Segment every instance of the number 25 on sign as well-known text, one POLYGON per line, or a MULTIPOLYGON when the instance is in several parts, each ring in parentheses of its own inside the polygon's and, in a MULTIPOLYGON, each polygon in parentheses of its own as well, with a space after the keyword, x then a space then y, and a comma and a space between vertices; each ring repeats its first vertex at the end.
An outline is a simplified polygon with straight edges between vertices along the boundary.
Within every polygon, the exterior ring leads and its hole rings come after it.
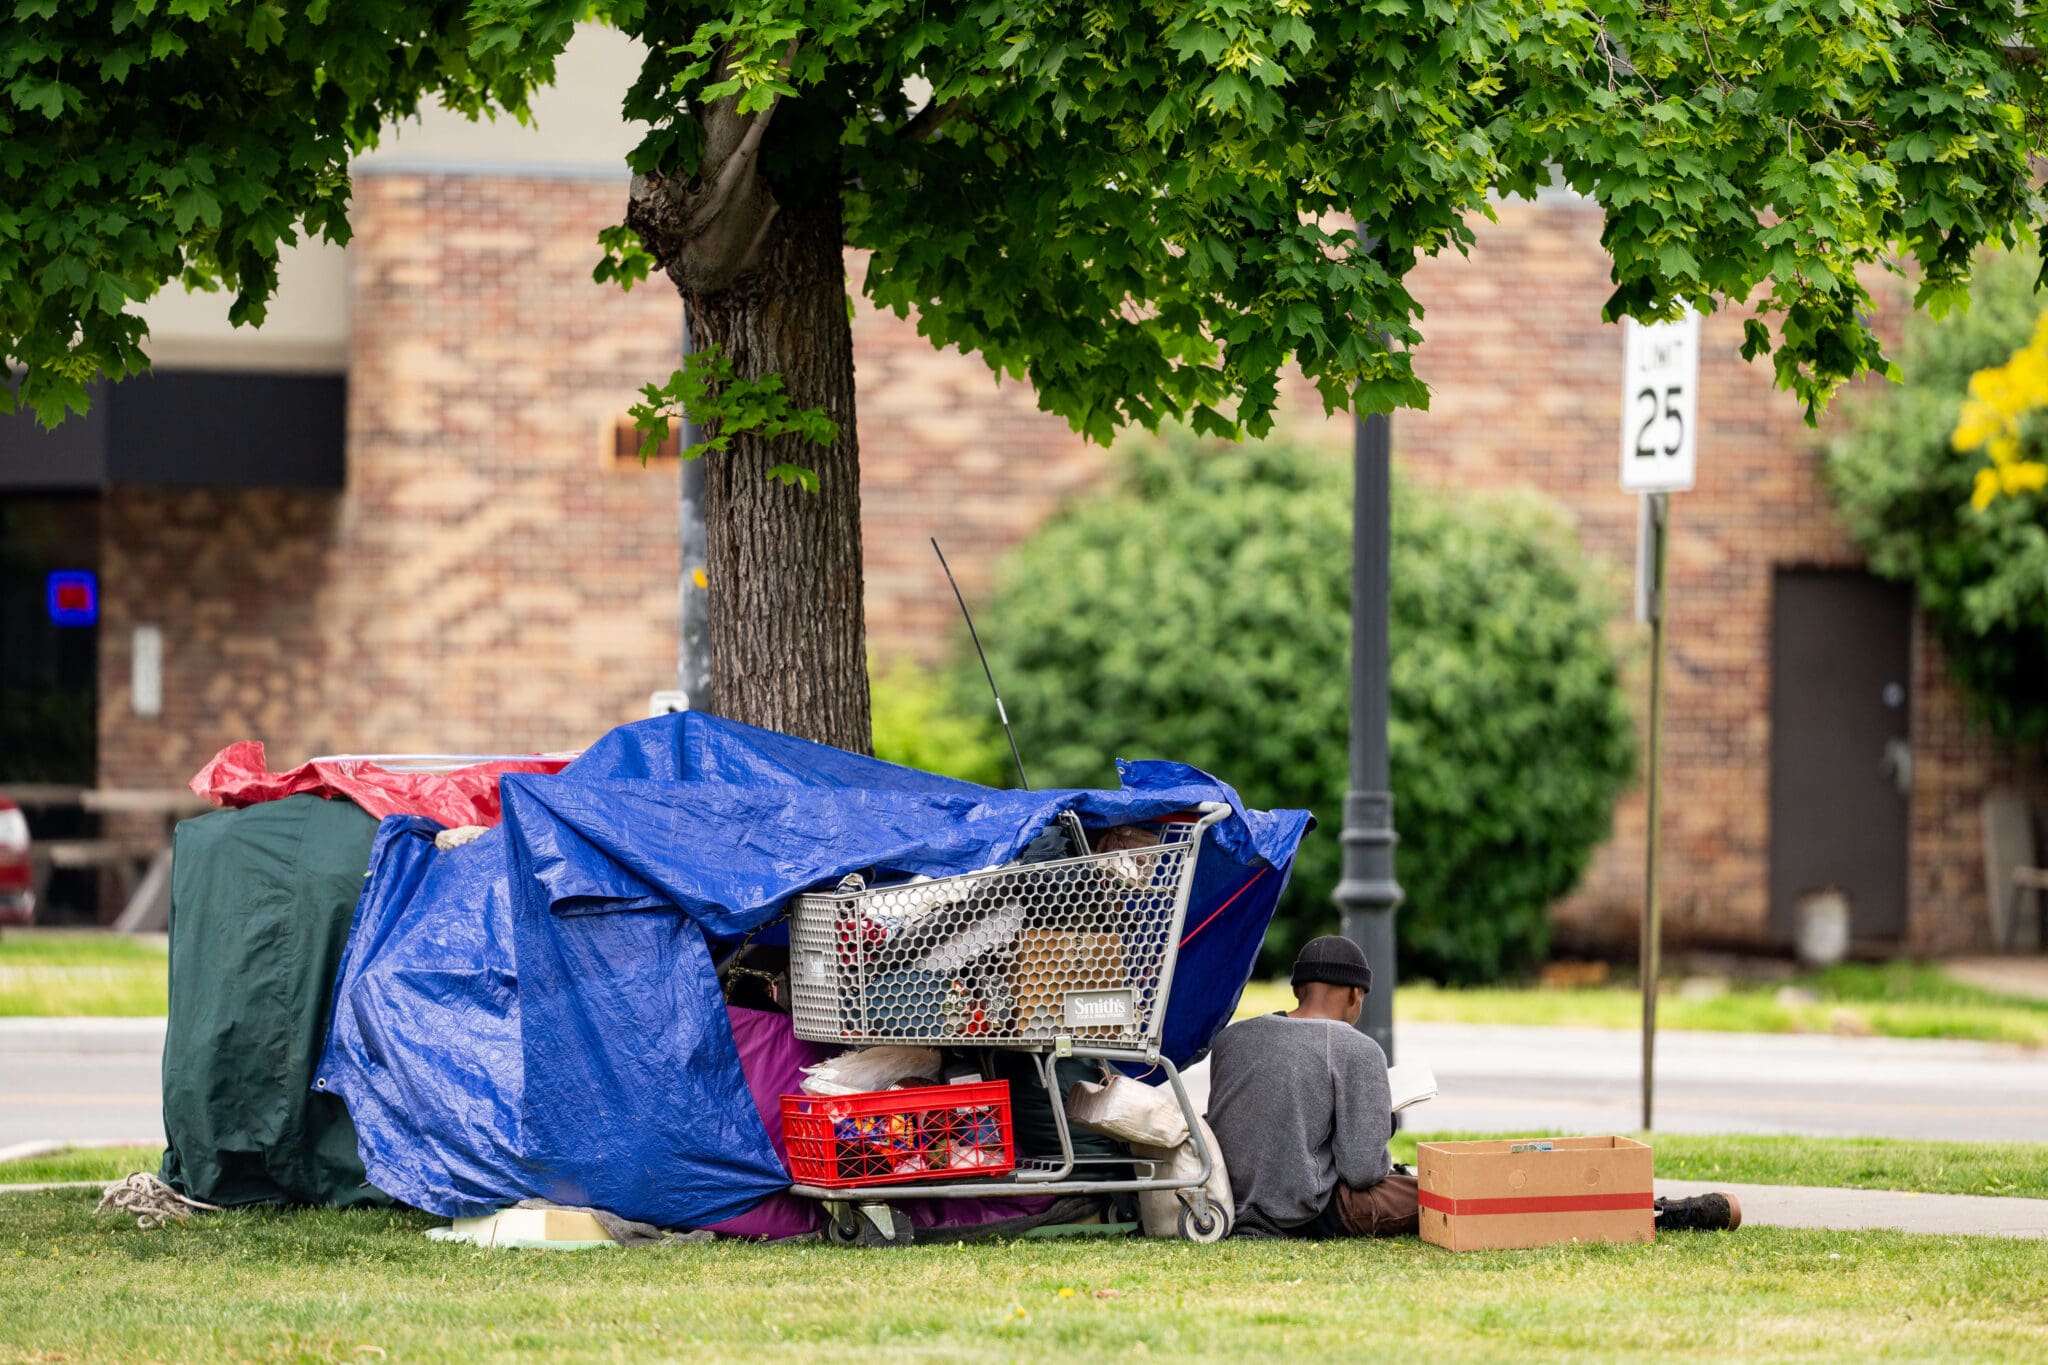
POLYGON ((1694 485, 1700 323, 1698 315, 1690 310, 1674 322, 1643 325, 1631 319, 1624 320, 1624 408, 1621 437, 1621 486, 1626 492, 1659 492, 1689 489, 1694 485))

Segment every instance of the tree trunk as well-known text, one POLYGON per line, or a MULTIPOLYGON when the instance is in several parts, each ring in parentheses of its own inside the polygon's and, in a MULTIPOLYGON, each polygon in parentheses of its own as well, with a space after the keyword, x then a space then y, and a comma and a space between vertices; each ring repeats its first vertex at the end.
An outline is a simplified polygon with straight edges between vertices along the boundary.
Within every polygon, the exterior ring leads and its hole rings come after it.
POLYGON ((863 753, 872 751, 864 623, 858 446, 851 327, 846 300, 838 194, 826 192, 779 209, 754 266, 723 289, 686 293, 694 345, 719 345, 742 377, 779 373, 793 408, 822 407, 839 428, 829 448, 789 436, 771 439, 740 433, 726 450, 704 457, 713 696, 717 712, 733 719, 863 753), (819 475, 816 493, 770 480, 765 471, 783 462, 809 468, 819 475))

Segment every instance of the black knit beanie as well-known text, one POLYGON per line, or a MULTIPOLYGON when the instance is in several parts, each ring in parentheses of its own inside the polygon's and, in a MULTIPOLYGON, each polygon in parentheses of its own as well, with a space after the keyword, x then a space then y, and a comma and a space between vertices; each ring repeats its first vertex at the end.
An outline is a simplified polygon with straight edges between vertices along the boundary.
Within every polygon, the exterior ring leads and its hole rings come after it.
POLYGON ((1372 974, 1364 954, 1357 944, 1347 938, 1335 934, 1314 938, 1302 948, 1293 969, 1292 984, 1297 987, 1310 982, 1320 982, 1370 991, 1372 974))

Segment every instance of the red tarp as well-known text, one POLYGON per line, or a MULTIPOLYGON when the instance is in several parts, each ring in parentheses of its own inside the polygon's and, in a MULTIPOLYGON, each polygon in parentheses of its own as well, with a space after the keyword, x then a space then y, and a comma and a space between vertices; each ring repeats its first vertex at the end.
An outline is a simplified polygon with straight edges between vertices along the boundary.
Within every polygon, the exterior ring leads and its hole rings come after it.
POLYGON ((189 783, 191 791, 223 807, 239 808, 300 794, 347 798, 377 818, 403 813, 424 816, 447 826, 496 825, 501 817, 497 778, 507 772, 558 773, 576 755, 556 754, 493 760, 441 770, 394 770, 365 759, 349 758, 313 761, 284 772, 269 772, 262 742, 242 741, 222 749, 189 783))

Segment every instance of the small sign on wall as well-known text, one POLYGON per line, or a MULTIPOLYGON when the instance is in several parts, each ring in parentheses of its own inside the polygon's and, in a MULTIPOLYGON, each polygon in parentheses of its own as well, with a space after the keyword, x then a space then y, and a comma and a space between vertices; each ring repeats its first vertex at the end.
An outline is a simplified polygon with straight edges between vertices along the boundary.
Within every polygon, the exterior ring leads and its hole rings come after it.
POLYGON ((61 627, 91 627, 97 623, 99 611, 97 577, 92 570, 57 570, 49 573, 46 580, 46 603, 48 617, 52 624, 61 627))
POLYGON ((162 630, 155 625, 139 625, 133 630, 131 650, 131 693, 133 714, 143 717, 155 717, 161 714, 163 698, 162 675, 162 630))

